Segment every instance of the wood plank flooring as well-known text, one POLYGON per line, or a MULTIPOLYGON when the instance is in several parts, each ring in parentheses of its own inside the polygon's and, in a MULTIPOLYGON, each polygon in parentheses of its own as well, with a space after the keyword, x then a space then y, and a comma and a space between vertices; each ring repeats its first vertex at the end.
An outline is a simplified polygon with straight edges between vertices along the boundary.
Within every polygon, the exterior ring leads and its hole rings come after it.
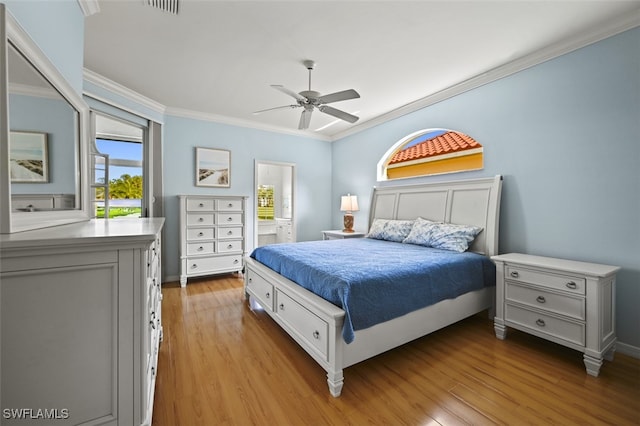
POLYGON ((494 425, 552 424, 561 425, 640 425, 640 360, 617 353, 613 362, 605 362, 597 379, 586 374, 580 353, 511 329, 505 342, 497 339, 485 312, 391 351, 346 369, 342 397, 334 398, 329 395, 325 373, 266 313, 249 309, 242 293, 241 275, 227 275, 222 277, 191 281, 183 290, 177 282, 163 285, 163 311, 164 339, 160 348, 153 421, 153 426, 230 425, 494 425))

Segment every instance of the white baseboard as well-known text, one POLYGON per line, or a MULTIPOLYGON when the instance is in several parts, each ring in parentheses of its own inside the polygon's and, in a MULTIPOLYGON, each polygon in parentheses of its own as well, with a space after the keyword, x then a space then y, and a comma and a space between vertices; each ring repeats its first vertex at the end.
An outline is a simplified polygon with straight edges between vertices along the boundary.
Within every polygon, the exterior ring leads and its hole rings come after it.
POLYGON ((640 359, 640 347, 638 347, 627 344, 621 342, 617 342, 616 345, 616 352, 630 356, 637 359, 640 359))
POLYGON ((162 284, 173 282, 179 282, 179 276, 165 276, 162 282, 162 284))

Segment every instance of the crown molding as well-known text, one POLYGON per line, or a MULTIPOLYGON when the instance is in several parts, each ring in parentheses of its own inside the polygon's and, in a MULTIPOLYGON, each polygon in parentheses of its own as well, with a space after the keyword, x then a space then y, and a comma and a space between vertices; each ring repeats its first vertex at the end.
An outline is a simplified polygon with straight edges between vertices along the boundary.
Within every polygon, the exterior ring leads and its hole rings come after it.
POLYGON ((99 8, 98 0, 78 0, 78 2, 83 13, 85 17, 87 17, 97 13, 100 11, 100 6, 99 8))
POLYGON ((317 140, 328 141, 328 142, 333 140, 329 137, 299 130, 295 130, 276 126, 258 123, 249 120, 245 120, 222 115, 201 112, 183 109, 168 107, 165 112, 168 115, 205 121, 213 122, 235 126, 249 128, 277 133, 304 137, 317 140))
POLYGON ((335 141, 360 132, 440 102, 481 86, 558 57, 631 29, 640 26, 640 9, 615 19, 570 38, 566 39, 497 67, 423 98, 404 105, 384 114, 358 124, 334 135, 331 140, 335 141))
MULTIPOLYGON (((166 109, 164 105, 158 102, 136 92, 97 73, 86 68, 83 69, 83 76, 84 80, 108 91, 152 110, 160 114, 164 114, 166 109)), ((97 97, 92 95, 93 98, 97 97)))

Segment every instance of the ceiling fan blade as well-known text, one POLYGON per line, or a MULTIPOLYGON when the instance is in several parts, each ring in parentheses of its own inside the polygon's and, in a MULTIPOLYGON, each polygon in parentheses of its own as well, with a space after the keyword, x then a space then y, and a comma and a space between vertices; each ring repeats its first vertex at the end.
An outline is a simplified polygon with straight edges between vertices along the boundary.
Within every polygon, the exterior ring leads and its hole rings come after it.
POLYGON ((299 105, 284 105, 286 106, 282 106, 271 108, 255 111, 251 114, 255 114, 254 115, 269 111, 282 109, 291 108, 296 108, 301 106, 299 105))
POLYGON ((361 97, 356 90, 352 89, 348 89, 350 90, 346 90, 318 97, 319 104, 326 104, 339 101, 357 98, 361 97))
POLYGON ((350 123, 354 123, 358 121, 359 117, 337 109, 329 106, 322 105, 317 108, 322 112, 335 117, 341 119, 350 123))
POLYGON ((295 92, 281 85, 271 85, 271 87, 284 93, 293 97, 297 100, 303 102, 307 102, 307 98, 306 98, 295 92))
POLYGON ((305 130, 309 128, 311 117, 313 110, 312 108, 305 108, 301 115, 298 129, 301 130, 305 130))

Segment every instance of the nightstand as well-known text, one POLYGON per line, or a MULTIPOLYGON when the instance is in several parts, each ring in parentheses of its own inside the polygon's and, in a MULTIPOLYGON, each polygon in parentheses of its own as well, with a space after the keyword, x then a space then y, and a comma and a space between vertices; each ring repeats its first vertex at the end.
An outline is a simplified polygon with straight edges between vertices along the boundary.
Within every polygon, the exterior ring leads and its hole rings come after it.
POLYGON ((362 232, 355 232, 347 233, 340 230, 328 230, 326 231, 322 231, 323 236, 323 240, 343 239, 352 238, 363 238, 366 234, 362 232))
POLYGON ((612 360, 616 344, 615 319, 615 278, 620 267, 513 253, 491 257, 497 267, 496 294, 496 314, 494 325, 496 336, 505 340, 508 326, 577 350, 583 353, 584 364, 589 375, 598 376, 603 359, 612 360))

